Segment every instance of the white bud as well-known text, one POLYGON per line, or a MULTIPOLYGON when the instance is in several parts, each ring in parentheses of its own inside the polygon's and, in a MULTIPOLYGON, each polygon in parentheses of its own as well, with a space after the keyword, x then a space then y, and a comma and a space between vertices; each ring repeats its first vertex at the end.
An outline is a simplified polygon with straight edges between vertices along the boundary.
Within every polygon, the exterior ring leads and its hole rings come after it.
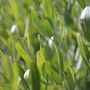
POLYGON ((14 24, 11 29, 11 33, 17 33, 18 31, 17 25, 15 24, 14 24))
POLYGON ((51 40, 54 40, 54 36, 51 36, 51 40))
POLYGON ((85 7, 85 8, 82 12, 81 17, 80 15, 80 20, 89 19, 90 19, 90 6, 89 6, 85 7))
POLYGON ((87 40, 90 41, 90 7, 88 6, 86 7, 85 8, 82 12, 81 16, 80 17, 80 24, 85 37, 86 37, 87 40))
POLYGON ((30 73, 30 69, 27 69, 25 73, 24 74, 24 79, 26 79, 26 81, 29 77, 30 73))
POLYGON ((43 10, 44 8, 42 4, 40 4, 40 10, 43 10))
POLYGON ((49 46, 52 47, 54 38, 53 35, 48 41, 49 46))

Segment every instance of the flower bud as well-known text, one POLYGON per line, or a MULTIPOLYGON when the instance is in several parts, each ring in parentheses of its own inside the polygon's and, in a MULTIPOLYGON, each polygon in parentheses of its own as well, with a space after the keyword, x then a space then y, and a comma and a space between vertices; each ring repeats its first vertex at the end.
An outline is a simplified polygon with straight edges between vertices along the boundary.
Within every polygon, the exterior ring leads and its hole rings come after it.
POLYGON ((29 77, 30 73, 30 69, 27 69, 25 73, 24 74, 24 78, 26 81, 29 77))
POLYGON ((18 30, 17 25, 14 24, 11 29, 11 33, 13 34, 18 32, 18 30))
POLYGON ((88 6, 86 7, 85 8, 82 13, 80 17, 80 23, 84 34, 87 40, 90 41, 90 7, 88 6))
POLYGON ((48 41, 49 46, 52 48, 53 44, 54 37, 52 36, 48 41))

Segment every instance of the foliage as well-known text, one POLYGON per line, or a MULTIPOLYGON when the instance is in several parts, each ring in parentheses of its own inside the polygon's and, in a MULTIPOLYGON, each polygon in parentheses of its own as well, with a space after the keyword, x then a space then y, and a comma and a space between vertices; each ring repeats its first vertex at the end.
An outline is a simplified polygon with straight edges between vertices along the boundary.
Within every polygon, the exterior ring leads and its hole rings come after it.
MULTIPOLYGON (((0 90, 89 90, 90 88, 90 60, 89 62, 90 54, 90 48, 88 39, 86 38, 82 29, 80 26, 80 16, 83 9, 90 1, 88 0, 0 0, 0 80, 0 90)), ((89 35, 88 38, 90 38, 89 35)))

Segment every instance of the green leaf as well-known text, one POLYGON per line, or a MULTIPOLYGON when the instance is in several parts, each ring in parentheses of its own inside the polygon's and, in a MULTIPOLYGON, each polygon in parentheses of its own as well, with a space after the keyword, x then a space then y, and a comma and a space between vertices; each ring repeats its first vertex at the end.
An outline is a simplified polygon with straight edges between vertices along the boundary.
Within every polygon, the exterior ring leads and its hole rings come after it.
POLYGON ((41 1, 42 0, 31 0, 35 2, 34 3, 38 6, 40 5, 41 1))
POLYGON ((7 78, 11 79, 12 75, 13 77, 12 68, 10 62, 5 54, 1 51, 0 50, 0 55, 2 66, 4 71, 7 76, 7 78))
POLYGON ((38 69, 36 64, 34 63, 32 63, 30 67, 31 67, 30 71, 31 69, 31 78, 32 84, 31 82, 32 86, 32 90, 40 90, 40 77, 38 69))
POLYGON ((58 64, 58 69, 62 79, 63 79, 64 66, 63 57, 63 55, 61 51, 59 50, 58 49, 55 45, 55 51, 56 49, 55 53, 56 51, 56 56, 58 64))
POLYGON ((85 0, 77 0, 79 4, 82 8, 86 7, 85 2, 85 0))
POLYGON ((60 1, 61 0, 53 0, 54 5, 57 11, 61 14, 63 14, 64 8, 65 3, 64 0, 60 1))
POLYGON ((60 84, 58 85, 62 85, 61 76, 58 74, 60 73, 58 73, 53 69, 51 68, 52 77, 54 82, 58 84, 56 85, 60 84))
POLYGON ((67 78, 67 83, 69 87, 70 90, 74 90, 75 82, 75 78, 74 73, 72 67, 68 67, 67 78))
POLYGON ((6 82, 5 83, 9 82, 8 83, 8 85, 9 83, 12 90, 14 89, 17 90, 18 89, 17 84, 18 75, 16 65, 15 63, 11 63, 6 55, 5 56, 1 50, 0 52, 0 57, 2 60, 1 59, 2 68, 4 69, 2 69, 4 73, 1 75, 5 74, 4 79, 7 79, 5 80, 6 82), (11 82, 11 83, 10 84, 10 82, 11 82))
POLYGON ((13 14, 13 15, 18 23, 19 19, 19 13, 17 3, 15 0, 8 0, 9 4, 10 4, 11 10, 13 14))
POLYGON ((25 72, 22 67, 18 64, 17 63, 18 72, 20 76, 22 85, 23 85, 25 89, 30 89, 29 85, 28 84, 24 78, 24 74, 25 72))
POLYGON ((30 65, 32 61, 30 57, 27 53, 22 47, 20 44, 21 43, 16 43, 16 45, 15 43, 16 49, 20 56, 23 58, 26 63, 30 65))
POLYGON ((88 62, 90 57, 88 56, 90 55, 88 49, 87 48, 83 43, 83 39, 79 34, 78 32, 77 39, 79 48, 81 56, 83 57, 84 61, 84 62, 89 70, 90 67, 89 62, 88 62))
POLYGON ((37 52, 37 66, 39 70, 40 74, 42 74, 42 67, 45 62, 45 59, 43 55, 44 51, 44 49, 41 49, 41 50, 37 52))
POLYGON ((55 18, 55 10, 53 4, 53 0, 43 0, 42 2, 44 9, 45 16, 48 20, 48 21, 52 27, 52 29, 54 24, 55 18))
POLYGON ((37 16, 33 16, 33 20, 36 25, 38 29, 39 33, 44 34, 45 34, 45 35, 50 37, 52 34, 52 29, 50 25, 47 20, 40 20, 37 16))
POLYGON ((45 55, 45 60, 48 60, 49 61, 53 59, 54 53, 52 49, 49 45, 45 45, 44 50, 44 55, 45 53, 44 57, 45 55))
POLYGON ((88 64, 89 62, 90 56, 90 52, 87 45, 83 42, 84 49, 85 51, 85 55, 86 53, 88 64))

